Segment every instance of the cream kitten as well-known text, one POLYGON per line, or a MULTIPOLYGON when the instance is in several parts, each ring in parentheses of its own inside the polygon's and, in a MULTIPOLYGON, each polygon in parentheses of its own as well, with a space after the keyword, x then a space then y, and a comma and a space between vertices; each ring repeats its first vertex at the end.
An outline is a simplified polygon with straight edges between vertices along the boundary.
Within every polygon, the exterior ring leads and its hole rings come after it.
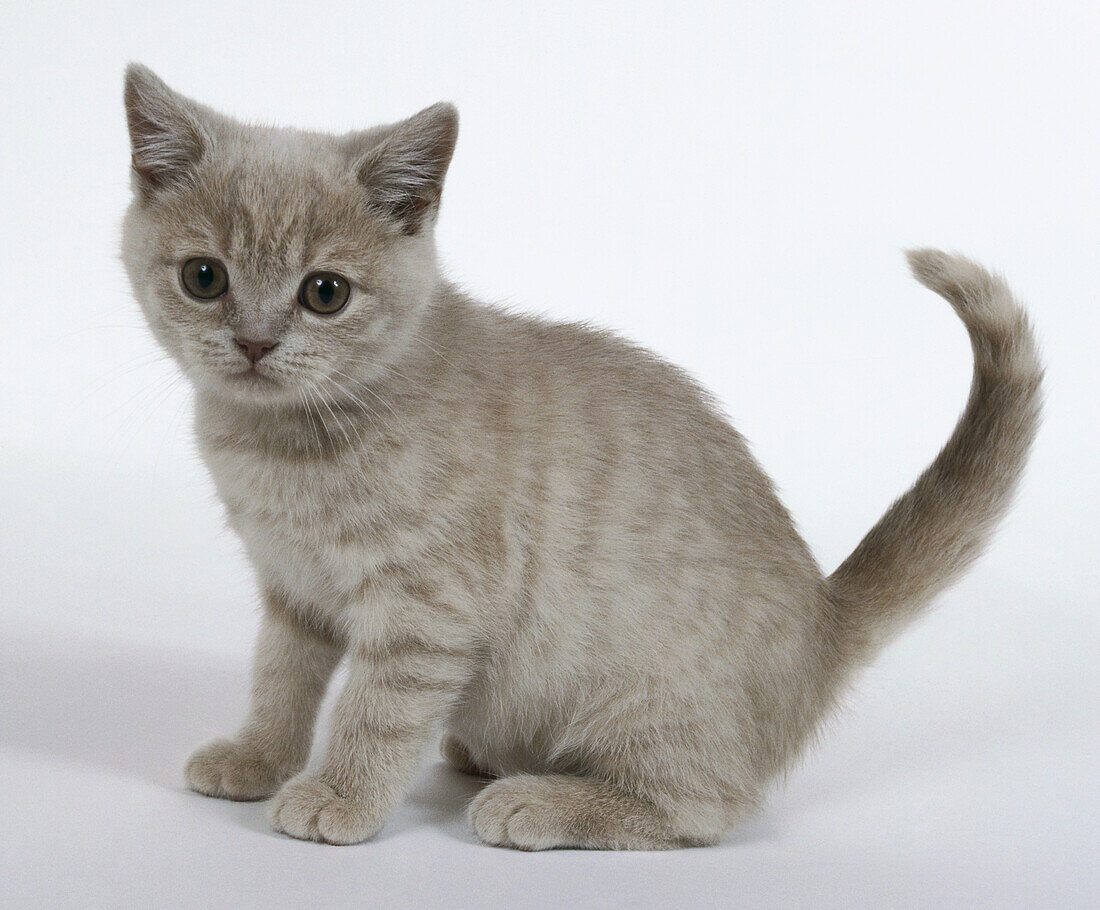
POLYGON ((1028 321, 1002 280, 964 259, 929 250, 909 254, 915 277, 950 301, 971 335, 977 365, 969 404, 943 452, 831 577, 824 577, 741 438, 685 373, 610 333, 507 313, 470 299, 440 277, 432 231, 458 127, 454 107, 440 103, 400 123, 342 136, 243 125, 176 94, 147 69, 131 66, 125 85, 135 193, 124 224, 124 259, 133 288, 155 334, 194 384, 200 449, 258 574, 264 599, 249 717, 236 737, 199 748, 185 766, 188 785, 205 794, 239 800, 271 798, 271 824, 294 837, 347 845, 375 836, 407 789, 425 745, 442 724, 444 755, 458 770, 493 779, 469 806, 470 822, 484 843, 528 849, 564 847, 657 849, 712 842, 756 808, 769 781, 792 762, 856 669, 974 560, 1010 501, 1038 423, 1041 369, 1028 321), (317 773, 305 773, 318 705, 339 660, 350 665, 326 759, 317 773))

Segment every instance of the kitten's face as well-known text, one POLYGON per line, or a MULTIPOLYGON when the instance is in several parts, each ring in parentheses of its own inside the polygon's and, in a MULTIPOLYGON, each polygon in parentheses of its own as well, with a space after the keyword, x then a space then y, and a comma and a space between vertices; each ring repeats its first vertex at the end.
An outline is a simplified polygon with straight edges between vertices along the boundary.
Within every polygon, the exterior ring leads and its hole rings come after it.
POLYGON ((240 125, 173 93, 148 71, 132 67, 127 76, 126 101, 133 147, 135 197, 124 222, 123 256, 134 291, 156 336, 199 388, 239 402, 266 405, 340 397, 360 380, 379 375, 411 345, 437 279, 432 228, 442 182, 454 143, 456 119, 452 108, 440 104, 400 124, 342 137, 240 125))

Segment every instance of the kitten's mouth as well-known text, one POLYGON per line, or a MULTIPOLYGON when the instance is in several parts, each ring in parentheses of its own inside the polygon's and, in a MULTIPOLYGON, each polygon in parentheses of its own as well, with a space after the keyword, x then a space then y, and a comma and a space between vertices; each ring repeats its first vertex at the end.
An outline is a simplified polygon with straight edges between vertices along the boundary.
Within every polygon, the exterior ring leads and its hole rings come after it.
POLYGON ((231 374, 231 379, 238 383, 246 383, 251 385, 264 386, 278 385, 278 382, 270 376, 259 372, 254 364, 248 369, 231 374))

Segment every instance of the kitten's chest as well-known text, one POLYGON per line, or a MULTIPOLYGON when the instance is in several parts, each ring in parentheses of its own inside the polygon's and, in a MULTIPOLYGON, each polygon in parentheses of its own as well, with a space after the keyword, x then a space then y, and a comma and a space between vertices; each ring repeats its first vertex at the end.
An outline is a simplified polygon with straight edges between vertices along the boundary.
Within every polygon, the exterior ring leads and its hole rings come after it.
POLYGON ((403 533, 393 507, 393 489, 387 489, 385 468, 372 470, 355 457, 320 457, 262 453, 231 445, 203 444, 203 454, 226 508, 230 525, 238 532, 263 584, 300 603, 329 607, 347 604, 371 577, 404 558, 403 533))

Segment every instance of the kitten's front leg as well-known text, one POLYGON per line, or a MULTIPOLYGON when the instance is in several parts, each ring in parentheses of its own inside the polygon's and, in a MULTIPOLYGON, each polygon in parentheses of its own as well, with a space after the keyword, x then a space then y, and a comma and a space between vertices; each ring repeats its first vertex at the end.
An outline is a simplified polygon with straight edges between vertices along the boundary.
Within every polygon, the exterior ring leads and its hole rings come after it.
POLYGON ((328 682, 342 654, 342 648, 301 622, 278 597, 270 595, 265 600, 265 610, 255 651, 250 712, 247 721, 234 740, 218 739, 193 752, 184 769, 189 788, 208 795, 236 800, 255 800, 270 797, 280 785, 299 771, 308 760, 317 712, 328 682))
POLYGON ((335 709, 333 733, 325 765, 319 774, 303 773, 283 786, 273 800, 268 815, 276 829, 297 838, 336 844, 353 844, 376 835, 411 783, 423 749, 437 721, 457 699, 469 677, 472 649, 430 622, 423 622, 413 631, 390 632, 362 638, 350 647, 349 679, 335 709))

